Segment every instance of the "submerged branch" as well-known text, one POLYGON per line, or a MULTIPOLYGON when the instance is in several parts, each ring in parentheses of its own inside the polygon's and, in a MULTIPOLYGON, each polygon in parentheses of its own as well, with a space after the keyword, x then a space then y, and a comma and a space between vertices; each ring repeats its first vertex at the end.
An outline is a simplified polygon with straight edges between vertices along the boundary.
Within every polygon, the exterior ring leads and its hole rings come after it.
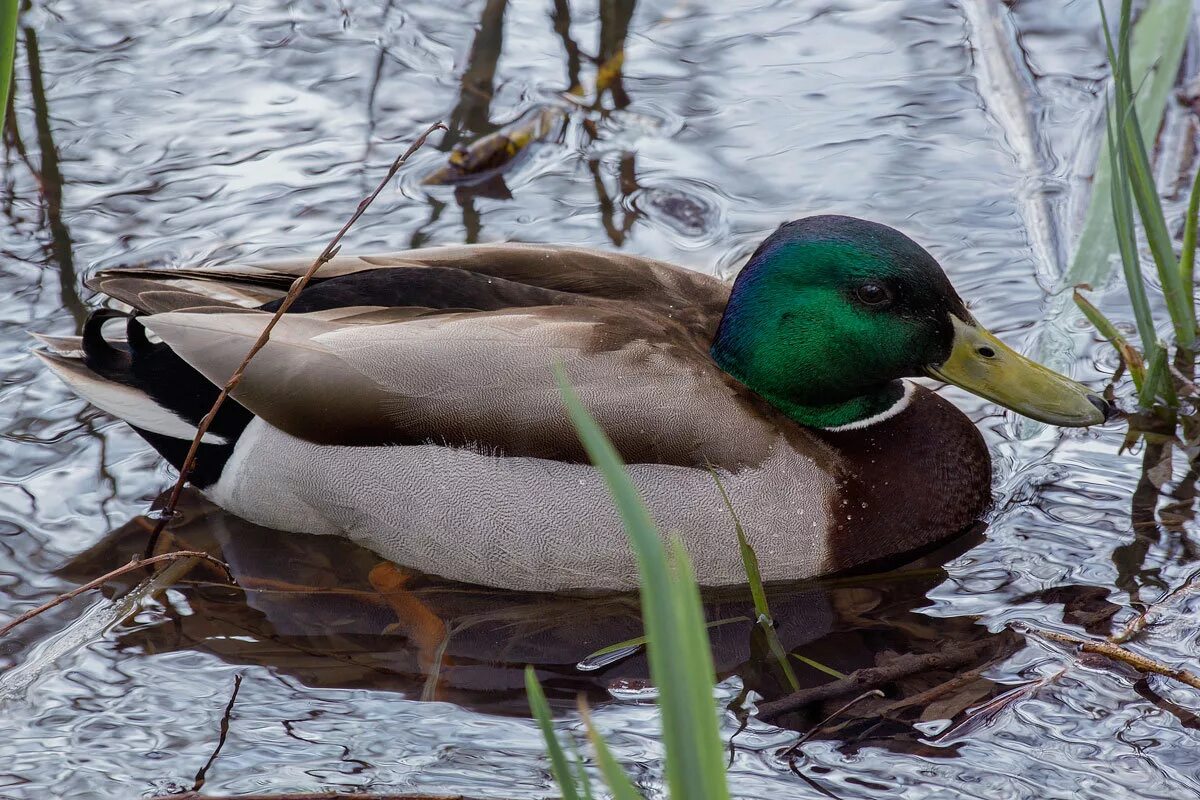
POLYGON ((776 700, 762 703, 758 707, 758 717, 768 721, 811 704, 882 686, 907 676, 933 670, 950 669, 971 663, 994 645, 989 640, 945 649, 936 653, 902 655, 880 666, 856 670, 843 678, 796 692, 776 700))
POLYGON ((1120 631, 1108 637, 1108 641, 1117 645, 1123 644, 1131 640, 1143 630, 1149 622, 1151 614, 1170 601, 1182 595, 1187 594, 1200 588, 1196 581, 1200 573, 1195 573, 1184 584, 1170 591, 1152 604, 1135 617, 1128 621, 1120 631))

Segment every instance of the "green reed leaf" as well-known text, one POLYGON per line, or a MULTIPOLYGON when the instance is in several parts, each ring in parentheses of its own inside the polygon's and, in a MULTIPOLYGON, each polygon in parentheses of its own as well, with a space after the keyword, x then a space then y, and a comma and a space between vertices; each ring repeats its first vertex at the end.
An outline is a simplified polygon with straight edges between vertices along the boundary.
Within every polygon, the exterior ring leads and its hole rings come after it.
POLYGON ((672 542, 670 559, 659 533, 615 449, 569 385, 562 365, 555 365, 555 375, 564 404, 591 461, 603 475, 638 561, 643 621, 645 627, 652 679, 659 692, 659 706, 662 714, 667 783, 672 797, 694 800, 729 800, 724 763, 724 749, 720 738, 712 690, 715 672, 698 589, 687 554, 678 538, 672 542))
POLYGON ((793 653, 792 656, 799 661, 813 668, 837 679, 847 678, 846 674, 815 660, 799 654, 793 653))
MULTIPOLYGON (((1152 141, 1161 122, 1182 58, 1190 26, 1191 0, 1158 0, 1147 6, 1132 29, 1129 40, 1128 85, 1141 87, 1136 100, 1139 133, 1143 141, 1152 141)), ((1070 286, 1084 283, 1099 286, 1105 283, 1111 270, 1110 257, 1118 246, 1113 228, 1110 184, 1114 176, 1108 162, 1102 157, 1098 161, 1093 183, 1093 193, 1073 259, 1065 279, 1070 286)), ((1107 152, 1105 143, 1099 153, 1107 152)))
POLYGON ((12 88, 15 54, 15 47, 19 13, 19 0, 0 0, 0 130, 3 130, 8 104, 8 99, 12 88))
POLYGON ((1190 193, 1187 215, 1183 237, 1180 261, 1180 273, 1183 284, 1184 293, 1191 303, 1191 314, 1194 324, 1196 315, 1194 299, 1195 272, 1195 253, 1197 245, 1198 219, 1200 215, 1200 170, 1197 170, 1190 193))
POLYGON ((552 774, 562 793, 562 800, 582 800, 577 788, 576 777, 570 766, 553 726, 552 715, 545 695, 531 665, 526 667, 524 676, 529 706, 540 729, 550 758, 552 774))
POLYGON ((1136 388, 1140 391, 1145 379, 1145 364, 1140 352, 1130 344, 1113 323, 1076 289, 1074 293, 1074 301, 1088 320, 1110 343, 1117 350, 1130 373, 1136 388))
POLYGON ((1166 347, 1161 343, 1156 343, 1153 350, 1148 356, 1148 366, 1142 388, 1138 393, 1140 405, 1144 408, 1151 408, 1159 396, 1165 393, 1165 386, 1168 382, 1168 355, 1166 347))
POLYGON ((584 721, 589 740, 592 744, 597 756, 597 763, 614 800, 643 800, 627 774, 613 755, 606 742, 595 727, 585 702, 580 698, 579 709, 584 721))
MULTIPOLYGON (((628 648, 636 648, 644 646, 647 641, 647 637, 643 635, 602 647, 588 655, 582 660, 586 662, 628 648)), ((738 622, 753 622, 748 617, 737 616, 713 621, 705 623, 706 629, 711 629, 738 622)))
POLYGON ((758 559, 756 553, 746 537, 744 529, 719 476, 710 466, 709 470, 733 522, 739 545, 740 555, 750 588, 756 613, 759 619, 771 617, 758 559))

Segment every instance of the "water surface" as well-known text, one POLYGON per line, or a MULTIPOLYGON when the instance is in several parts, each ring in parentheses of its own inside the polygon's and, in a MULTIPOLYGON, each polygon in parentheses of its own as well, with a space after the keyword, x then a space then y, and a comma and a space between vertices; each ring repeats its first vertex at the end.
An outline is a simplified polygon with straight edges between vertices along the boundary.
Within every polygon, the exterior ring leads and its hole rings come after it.
MULTIPOLYGON (((96 269, 123 264, 210 264, 317 253, 399 152, 433 120, 450 123, 347 237, 346 251, 379 252, 437 243, 522 240, 625 249, 728 277, 777 223, 809 213, 850 213, 898 226, 934 252, 979 318, 1016 347, 1034 347, 1086 201, 1105 71, 1097 10, 1089 2, 668 0, 405 2, 72 2, 37 3, 22 15, 15 98, 0 189, 0 612, 10 616, 125 561, 145 543, 145 510, 172 477, 132 431, 74 398, 28 355, 25 332, 73 333, 92 301, 80 281, 96 269), (560 132, 495 181, 464 188, 420 184, 455 144, 472 142, 545 103, 568 109, 560 92, 594 85, 597 64, 624 50, 624 72, 596 110, 570 109, 560 132), (1013 70, 997 79, 995 54, 1013 70)), ((424 580, 412 588, 433 622, 379 600, 367 578, 377 559, 346 544, 257 530, 190 497, 168 544, 212 547, 234 565, 242 590, 199 571, 114 629, 63 629, 112 605, 96 594, 56 609, 0 642, 0 797, 124 798, 182 791, 202 782, 204 792, 434 791, 504 799, 553 796, 541 739, 525 715, 519 668, 536 663, 567 731, 579 731, 573 695, 587 692, 603 731, 647 791, 659 792, 661 748, 638 657, 586 674, 574 665, 594 649, 637 634, 635 602, 512 597, 424 580), (198 780, 215 747, 237 675, 242 677, 221 753, 198 780), (439 647, 437 623, 453 632, 439 647)), ((1012 622, 1103 635, 1194 573, 1193 473, 1156 449, 1120 454, 1121 426, 1072 432, 1031 428, 975 397, 945 392, 979 424, 994 452, 998 503, 987 530, 896 581, 776 590, 772 601, 787 646, 844 672, 888 654, 985 641, 995 662, 972 684, 888 722, 865 710, 807 744, 793 771, 775 754, 797 734, 752 718, 734 740, 730 777, 737 797, 1185 797, 1200 793, 1195 690, 1002 632, 1012 622)), ((723 699, 734 706, 747 691, 778 697, 783 686, 743 622, 713 630, 723 699)), ((1133 646, 1174 665, 1196 662, 1195 596, 1181 594, 1133 646)), ((1056 355, 1081 379, 1101 386, 1116 359, 1086 328, 1069 323, 1056 355)), ((1162 176, 1187 171, 1190 120, 1173 105, 1160 143, 1162 176)), ((745 597, 712 598, 711 619, 745 616, 745 597)), ((912 678, 888 702, 936 687, 952 673, 912 678)), ((805 730, 825 714, 813 708, 777 721, 805 730)), ((1106 310, 1129 319, 1116 291, 1101 292, 1106 310)), ((798 677, 808 686, 830 678, 807 666, 798 677)), ((723 718, 727 740, 741 725, 733 711, 723 718)))

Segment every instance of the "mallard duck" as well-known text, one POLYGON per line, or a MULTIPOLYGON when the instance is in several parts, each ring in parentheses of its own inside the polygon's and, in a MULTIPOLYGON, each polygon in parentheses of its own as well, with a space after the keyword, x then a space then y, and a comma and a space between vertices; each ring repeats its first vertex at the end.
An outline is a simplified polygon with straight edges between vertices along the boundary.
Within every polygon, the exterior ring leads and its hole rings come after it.
MULTIPOLYGON (((760 245, 733 283, 648 258, 569 247, 523 244, 448 246, 377 256, 338 256, 324 267, 283 319, 205 436, 192 480, 213 502, 248 520, 285 531, 344 535, 403 566, 464 582, 524 590, 622 590, 636 587, 636 564, 600 475, 588 462, 562 404, 551 365, 561 363, 569 380, 617 447, 662 530, 681 534, 705 586, 746 582, 729 512, 713 480, 719 474, 769 582, 801 579, 856 568, 930 546, 972 525, 990 502, 990 458, 982 437, 963 412, 908 377, 932 376, 1048 424, 1083 427, 1105 421, 1108 405, 1089 389, 1018 355, 976 322, 933 257, 908 237, 887 226, 849 217, 813 216, 784 224, 760 245)), ((88 286, 133 310, 97 310, 80 337, 42 337, 41 359, 87 401, 127 422, 178 469, 199 422, 307 261, 197 269, 122 268, 100 271, 88 286), (125 318, 126 338, 107 338, 102 327, 115 317, 125 318)))

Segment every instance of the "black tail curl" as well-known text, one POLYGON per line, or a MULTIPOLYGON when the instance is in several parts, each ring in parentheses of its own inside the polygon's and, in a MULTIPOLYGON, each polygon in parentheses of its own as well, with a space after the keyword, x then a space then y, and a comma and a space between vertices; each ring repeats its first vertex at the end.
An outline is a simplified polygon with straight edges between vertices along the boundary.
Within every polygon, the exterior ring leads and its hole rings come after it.
MULTIPOLYGON (((155 403, 196 426, 210 409, 219 394, 219 388, 179 357, 164 343, 151 341, 137 315, 103 308, 92 312, 85 324, 82 337, 84 362, 92 371, 107 379, 137 389, 155 403), (111 341, 104 336, 104 325, 114 319, 126 319, 126 341, 111 341)), ((222 406, 209 428, 209 432, 226 440, 226 444, 201 444, 192 474, 192 483, 202 487, 215 482, 233 451, 233 445, 253 416, 246 408, 229 398, 222 406)), ((189 441, 130 426, 177 469, 181 468, 190 445, 189 441)))

